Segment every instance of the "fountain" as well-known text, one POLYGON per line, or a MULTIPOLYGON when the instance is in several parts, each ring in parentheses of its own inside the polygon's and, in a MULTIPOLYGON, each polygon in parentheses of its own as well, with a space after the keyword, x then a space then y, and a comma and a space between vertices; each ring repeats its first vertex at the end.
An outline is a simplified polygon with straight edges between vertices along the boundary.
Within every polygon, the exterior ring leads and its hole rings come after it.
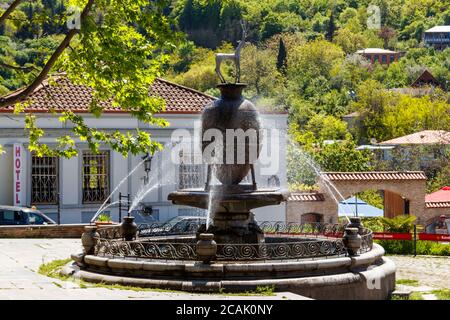
POLYGON ((242 97, 242 91, 245 87, 237 77, 235 83, 222 83, 218 85, 222 97, 205 107, 202 117, 202 148, 207 168, 207 180, 204 188, 179 190, 169 194, 168 198, 173 204, 189 206, 208 210, 207 224, 183 226, 151 225, 131 226, 133 219, 128 219, 119 226, 98 228, 94 226, 87 227, 82 237, 83 252, 71 255, 75 263, 63 270, 64 275, 73 275, 87 281, 177 290, 204 292, 242 292, 255 289, 259 286, 271 286, 277 291, 289 291, 316 299, 386 299, 393 290, 395 283, 395 265, 384 257, 384 248, 372 242, 372 232, 362 226, 359 218, 351 218, 351 224, 265 222, 256 222, 252 209, 279 204, 286 200, 287 193, 277 188, 257 188, 254 165, 258 158, 261 145, 260 124, 257 110, 252 103, 242 97), (247 137, 236 144, 234 136, 226 134, 230 132, 254 131, 255 135, 247 137), (214 141, 217 148, 210 148, 212 139, 204 139, 212 131, 216 133, 214 141), (242 182, 249 172, 252 178, 250 184, 242 182))

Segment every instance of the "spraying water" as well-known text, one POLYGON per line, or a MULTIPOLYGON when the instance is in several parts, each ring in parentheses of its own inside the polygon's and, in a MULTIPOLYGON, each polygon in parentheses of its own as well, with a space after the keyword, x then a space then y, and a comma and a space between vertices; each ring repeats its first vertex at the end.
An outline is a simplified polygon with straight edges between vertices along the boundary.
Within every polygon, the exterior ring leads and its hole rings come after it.
MULTIPOLYGON (((323 172, 321 169, 315 162, 308 153, 303 150, 300 145, 291 139, 289 139, 289 150, 293 155, 295 160, 291 162, 291 167, 290 169, 295 171, 295 168, 292 168, 292 165, 296 166, 301 165, 303 160, 306 165, 313 171, 313 175, 319 179, 323 181, 323 184, 334 201, 338 204, 342 202, 347 206, 349 206, 346 200, 340 192, 328 178, 321 173, 323 172)), ((303 178, 310 182, 311 179, 305 171, 303 167, 300 170, 303 178)), ((350 209, 355 216, 354 211, 350 205, 350 209)), ((345 214, 346 219, 350 222, 349 217, 345 214)), ((294 181, 298 179, 297 177, 292 178, 294 181)))
MULTIPOLYGON (((111 197, 127 179, 144 163, 145 159, 142 159, 124 178, 120 181, 109 195, 102 204, 97 211, 91 220, 91 222, 94 222, 100 213, 101 212, 105 209, 105 204, 109 201, 111 197)), ((109 207, 112 205, 111 204, 107 206, 109 207)))
POLYGON ((208 206, 206 218, 206 227, 207 231, 212 222, 211 216, 213 208, 214 200, 216 194, 215 191, 215 184, 213 181, 215 177, 215 169, 216 167, 213 163, 211 166, 211 175, 210 186, 208 196, 208 206))
POLYGON ((115 205, 121 203, 125 205, 129 204, 128 203, 127 201, 123 200, 118 200, 120 201, 115 201, 103 207, 101 211, 99 212, 101 213, 103 212, 110 207, 115 205))
MULTIPOLYGON (((147 184, 140 185, 141 186, 133 199, 132 203, 129 210, 129 213, 132 212, 147 195, 154 190, 162 186, 161 182, 157 181, 158 179, 158 175, 152 175, 149 180, 147 184)), ((168 167, 172 163, 169 161, 163 161, 162 164, 161 172, 168 172, 168 167)), ((156 154, 162 157, 166 152, 170 152, 172 150, 169 148, 165 148, 167 146, 165 145, 163 150, 156 154)), ((170 179, 165 183, 170 184, 174 182, 170 179)))

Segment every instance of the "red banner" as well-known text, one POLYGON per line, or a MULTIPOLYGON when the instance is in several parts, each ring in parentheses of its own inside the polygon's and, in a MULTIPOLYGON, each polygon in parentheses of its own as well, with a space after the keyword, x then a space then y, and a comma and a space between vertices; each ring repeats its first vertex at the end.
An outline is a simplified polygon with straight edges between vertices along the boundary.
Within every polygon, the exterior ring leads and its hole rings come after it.
POLYGON ((412 240, 412 234, 410 233, 397 233, 379 232, 374 232, 373 235, 373 239, 382 240, 412 240))
POLYGON ((418 239, 421 240, 435 241, 439 241, 450 242, 450 234, 435 234, 419 233, 418 235, 418 239))

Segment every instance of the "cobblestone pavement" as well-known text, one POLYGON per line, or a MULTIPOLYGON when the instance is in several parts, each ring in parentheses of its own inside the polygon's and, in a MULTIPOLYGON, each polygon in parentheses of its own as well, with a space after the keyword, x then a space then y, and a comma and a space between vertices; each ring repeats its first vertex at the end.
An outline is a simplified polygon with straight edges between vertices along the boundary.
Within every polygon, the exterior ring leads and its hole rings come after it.
POLYGON ((190 299, 194 300, 203 299, 237 300, 250 299, 303 299, 305 298, 288 292, 275 293, 275 296, 236 296, 196 294, 177 292, 139 291, 111 289, 105 288, 82 288, 73 282, 46 277, 37 273, 40 265, 58 259, 67 259, 71 253, 81 252, 80 239, 0 239, 0 299, 78 299, 87 300, 110 299, 190 299))
MULTIPOLYGON (((40 265, 58 259, 68 258, 70 254, 81 250, 80 240, 76 239, 0 239, 0 299, 138 299, 240 299, 301 299, 301 297, 291 293, 278 293, 274 296, 242 296, 208 295, 194 294, 179 292, 139 291, 100 288, 81 288, 75 282, 63 281, 43 276, 37 273, 40 265)), ((397 279, 407 279, 419 281, 419 286, 414 290, 424 292, 436 289, 450 289, 450 257, 408 256, 389 256, 397 266, 397 279)))
POLYGON ((387 257, 392 260, 397 266, 396 279, 404 279, 417 280, 420 286, 425 286, 440 289, 450 289, 450 257, 424 256, 402 256, 392 255, 387 257))

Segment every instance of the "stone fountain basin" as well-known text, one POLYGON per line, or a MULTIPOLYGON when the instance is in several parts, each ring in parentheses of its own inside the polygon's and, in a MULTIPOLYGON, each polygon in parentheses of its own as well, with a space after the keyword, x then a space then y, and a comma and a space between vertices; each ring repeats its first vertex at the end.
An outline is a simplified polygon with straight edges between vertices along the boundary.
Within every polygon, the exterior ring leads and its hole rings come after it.
MULTIPOLYGON (((273 205, 278 205, 282 202, 286 201, 289 194, 287 191, 276 189, 259 189, 255 191, 245 190, 231 190, 224 188, 219 188, 213 187, 212 191, 211 191, 214 196, 214 205, 222 207, 221 211, 230 212, 247 212, 253 209, 273 205)), ((186 189, 170 193, 168 199, 174 204, 181 205, 185 205, 202 209, 208 209, 209 205, 210 192, 202 189, 186 189)))
POLYGON ((301 260, 281 260, 218 262, 208 264, 192 261, 175 261, 110 257, 104 257, 88 255, 83 258, 78 255, 71 255, 81 269, 75 265, 68 267, 62 272, 66 274, 74 274, 87 281, 94 282, 114 283, 151 288, 162 288, 174 290, 209 292, 242 292, 255 289, 259 286, 274 286, 276 291, 288 291, 316 299, 386 299, 395 286, 395 265, 388 259, 383 257, 384 249, 375 243, 371 251, 352 257, 337 257, 301 260))

